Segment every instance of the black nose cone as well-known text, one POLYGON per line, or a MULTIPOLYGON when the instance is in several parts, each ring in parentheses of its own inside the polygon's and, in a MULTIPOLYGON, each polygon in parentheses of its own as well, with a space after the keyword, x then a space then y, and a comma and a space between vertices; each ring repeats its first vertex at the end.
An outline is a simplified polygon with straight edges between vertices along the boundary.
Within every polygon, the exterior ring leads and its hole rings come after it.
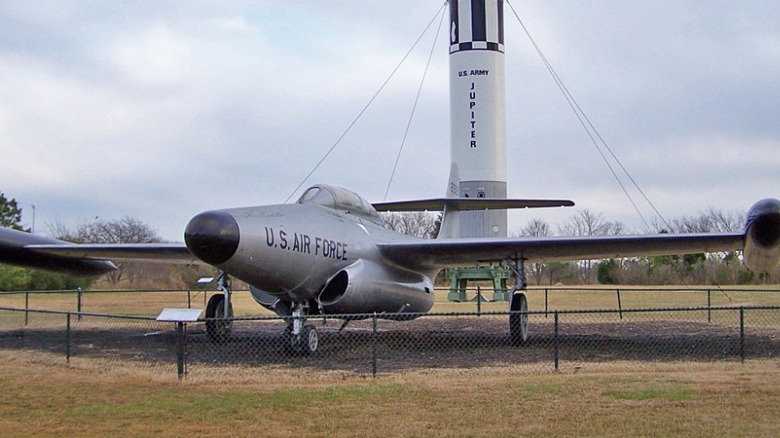
POLYGON ((238 224, 233 216, 223 211, 210 211, 196 215, 188 224, 185 230, 184 237, 186 245, 190 252, 204 262, 214 265, 222 264, 231 258, 235 253, 238 247, 240 236, 238 224))

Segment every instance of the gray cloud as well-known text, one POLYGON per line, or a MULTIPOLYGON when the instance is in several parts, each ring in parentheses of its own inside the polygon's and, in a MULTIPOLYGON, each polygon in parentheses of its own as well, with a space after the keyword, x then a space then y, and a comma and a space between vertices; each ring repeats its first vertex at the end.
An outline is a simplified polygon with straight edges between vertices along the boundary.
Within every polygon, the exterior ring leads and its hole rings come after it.
MULTIPOLYGON (((341 2, 186 3, 144 2, 106 3, 50 2, 45 6, 9 1, 0 6, 0 190, 20 201, 30 222, 29 205, 36 204, 38 226, 56 220, 72 224, 93 218, 136 217, 159 229, 166 239, 178 239, 189 217, 204 209, 283 202, 351 122, 441 6, 441 1, 341 2)), ((780 196, 780 87, 780 7, 773 2, 529 2, 512 3, 573 95, 650 198, 667 217, 695 213, 709 206, 743 210, 760 197, 780 196)), ((510 13, 506 13, 509 195, 527 197, 565 197, 637 229, 642 226, 510 13)), ((332 182, 352 188, 371 200, 382 199, 433 39, 430 32, 397 76, 309 182, 332 182)), ((395 199, 442 195, 449 164, 449 121, 446 35, 440 35, 433 61, 389 197, 395 199)), ((510 227, 517 228, 538 212, 512 213, 510 227)), ((554 222, 572 215, 571 209, 543 213, 554 222)))

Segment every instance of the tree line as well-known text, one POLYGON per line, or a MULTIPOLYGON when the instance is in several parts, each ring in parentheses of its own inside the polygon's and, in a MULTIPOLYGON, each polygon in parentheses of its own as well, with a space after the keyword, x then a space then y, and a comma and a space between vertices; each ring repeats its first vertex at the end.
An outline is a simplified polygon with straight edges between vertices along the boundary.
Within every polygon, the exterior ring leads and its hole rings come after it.
MULTIPOLYGON (((745 267, 741 262, 741 251, 730 252, 596 260, 586 260, 564 263, 535 263, 527 267, 527 274, 531 284, 543 285, 564 284, 597 284, 656 285, 679 284, 686 285, 709 284, 761 284, 772 282, 777 275, 756 274, 745 267)), ((540 219, 533 219, 516 233, 517 236, 545 237, 550 236, 597 236, 631 234, 624 225, 617 221, 607 221, 601 213, 595 213, 587 209, 581 209, 563 223, 553 226, 540 219)), ((657 220, 651 223, 651 233, 719 233, 738 232, 743 229, 745 215, 737 212, 726 212, 711 207, 696 215, 679 217, 669 221, 657 220)))
MULTIPOLYGON (((624 284, 628 285, 703 284, 755 284, 776 283, 780 269, 770 274, 757 274, 747 269, 741 262, 741 252, 735 252, 673 256, 644 257, 548 263, 531 263, 526 265, 526 275, 530 284, 541 285, 570 284, 624 284)), ((85 288, 94 285, 97 280, 101 286, 116 288, 192 288, 199 277, 214 275, 214 269, 207 266, 190 266, 137 262, 119 262, 117 271, 107 274, 101 279, 76 277, 5 265, 0 265, 0 290, 45 290, 85 288)), ((115 220, 94 219, 71 227, 58 222, 47 224, 48 236, 75 243, 158 243, 163 241, 157 231, 142 221, 128 216, 115 220)), ((602 214, 583 208, 560 224, 551 224, 535 217, 513 233, 513 237, 593 236, 632 234, 621 222, 606 220, 602 214)), ((675 218, 669 221, 656 220, 651 225, 653 233, 683 233, 738 232, 744 228, 744 214, 709 208, 697 215, 675 218)), ((386 228, 423 238, 435 238, 440 228, 441 215, 423 212, 394 213, 382 213, 386 228)), ((15 199, 9 199, 0 191, 0 226, 31 232, 23 226, 22 211, 15 199)))

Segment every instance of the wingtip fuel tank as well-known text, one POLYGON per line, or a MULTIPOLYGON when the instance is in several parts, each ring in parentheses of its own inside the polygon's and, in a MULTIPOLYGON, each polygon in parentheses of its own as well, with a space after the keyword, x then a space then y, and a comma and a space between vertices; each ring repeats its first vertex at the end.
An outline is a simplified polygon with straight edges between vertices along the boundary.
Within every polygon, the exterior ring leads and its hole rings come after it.
POLYGON ((757 202, 750 209, 747 216, 745 228, 744 261, 749 268, 758 272, 772 272, 780 262, 780 200, 768 198, 757 202))

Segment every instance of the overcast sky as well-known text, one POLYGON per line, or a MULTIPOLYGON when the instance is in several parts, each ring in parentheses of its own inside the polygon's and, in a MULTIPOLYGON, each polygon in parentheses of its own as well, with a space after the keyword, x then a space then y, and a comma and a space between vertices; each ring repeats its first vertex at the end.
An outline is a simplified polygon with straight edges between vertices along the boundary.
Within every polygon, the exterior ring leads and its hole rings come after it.
MULTIPOLYGON (((0 1, 0 191, 20 202, 26 225, 32 226, 32 204, 36 206, 36 232, 57 220, 70 226, 93 219, 117 219, 127 215, 147 222, 166 239, 180 241, 186 222, 198 212, 211 209, 284 202, 353 120, 441 8, 443 0, 333 1, 325 2, 283 0, 244 2, 156 2, 0 1)), ((711 206, 727 211, 744 211, 759 198, 780 196, 780 3, 773 1, 513 1, 512 5, 573 96, 648 197, 666 218, 696 214, 711 206)), ((446 28, 436 37, 438 19, 377 100, 307 183, 327 182, 349 187, 371 201, 382 201, 434 37, 435 52, 387 200, 443 196, 449 168, 448 48, 446 28)), ((640 232, 642 224, 507 7, 506 12, 507 141, 510 197, 565 198, 640 232)), ((537 216, 556 224, 574 214, 574 209, 511 212, 510 232, 537 216)), ((654 213, 632 192, 647 220, 654 213)))

